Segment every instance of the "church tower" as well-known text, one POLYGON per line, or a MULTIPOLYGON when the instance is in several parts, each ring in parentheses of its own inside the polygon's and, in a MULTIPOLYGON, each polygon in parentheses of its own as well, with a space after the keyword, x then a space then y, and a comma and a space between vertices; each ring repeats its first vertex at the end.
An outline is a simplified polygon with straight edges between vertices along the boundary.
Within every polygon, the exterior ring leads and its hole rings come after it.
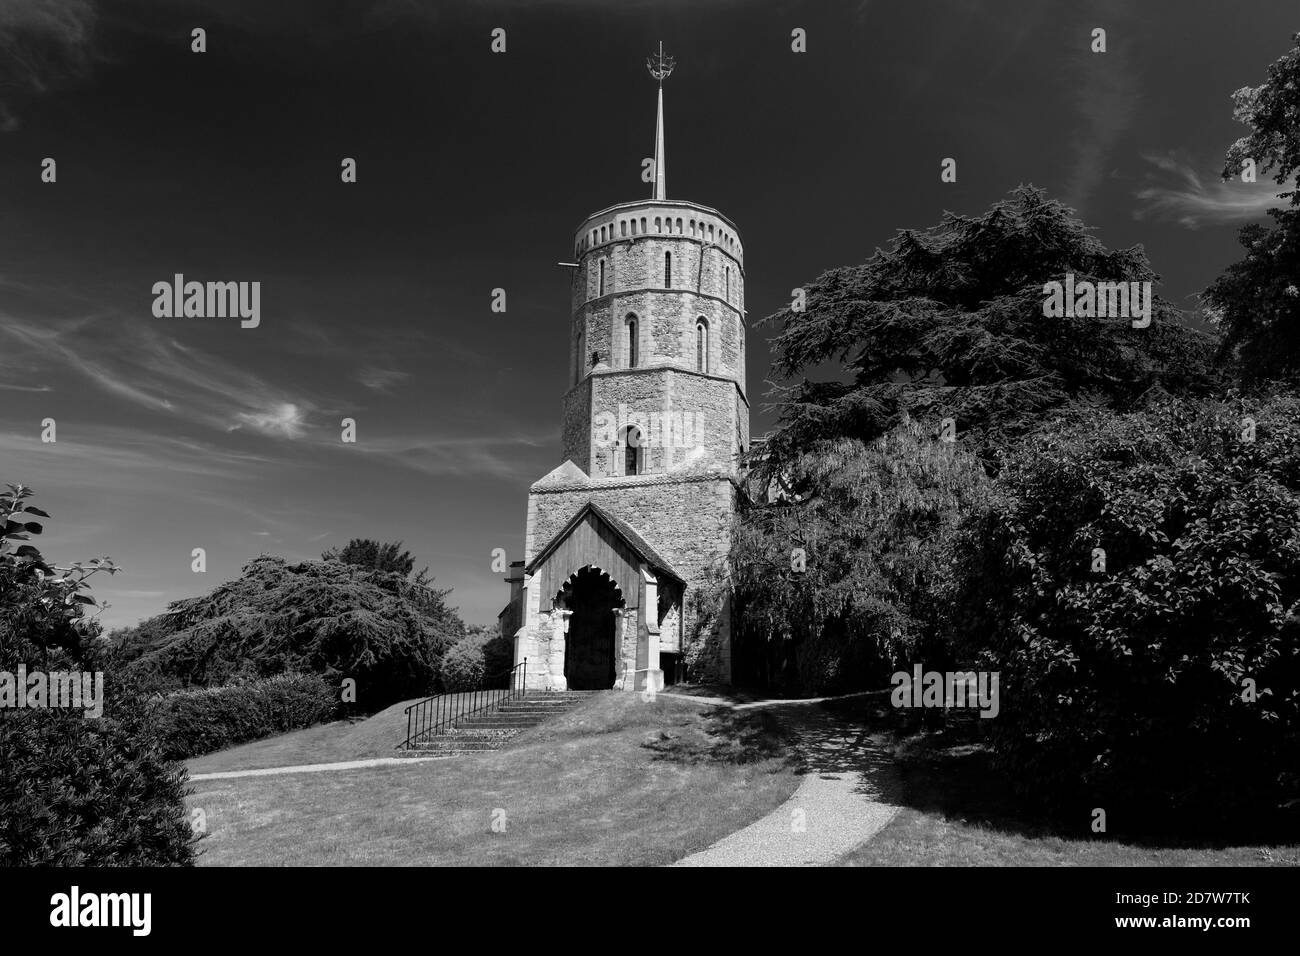
POLYGON ((515 663, 527 660, 528 686, 539 689, 655 689, 679 679, 730 681, 730 608, 720 576, 739 493, 738 457, 749 444, 749 406, 745 383, 744 273, 742 244, 736 226, 715 208, 667 197, 663 83, 674 66, 661 52, 646 62, 659 90, 650 198, 614 205, 586 217, 573 237, 568 389, 563 398, 562 464, 530 488, 524 560, 512 565, 511 601, 501 615, 502 633, 515 638, 515 663))

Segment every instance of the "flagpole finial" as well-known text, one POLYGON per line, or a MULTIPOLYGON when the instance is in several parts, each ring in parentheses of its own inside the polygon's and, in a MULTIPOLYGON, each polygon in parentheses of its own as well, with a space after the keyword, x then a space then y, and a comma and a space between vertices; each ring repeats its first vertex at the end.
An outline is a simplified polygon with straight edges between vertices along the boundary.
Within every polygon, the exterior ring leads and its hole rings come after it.
POLYGON ((675 66, 675 59, 664 54, 662 41, 660 41, 658 53, 647 58, 646 64, 651 76, 661 84, 671 73, 675 66))
POLYGON ((663 101, 663 82, 671 73, 675 65, 674 59, 664 55, 662 41, 660 41, 658 54, 647 58, 646 64, 651 76, 659 83, 657 106, 653 189, 652 198, 656 200, 666 200, 666 164, 664 140, 663 101))

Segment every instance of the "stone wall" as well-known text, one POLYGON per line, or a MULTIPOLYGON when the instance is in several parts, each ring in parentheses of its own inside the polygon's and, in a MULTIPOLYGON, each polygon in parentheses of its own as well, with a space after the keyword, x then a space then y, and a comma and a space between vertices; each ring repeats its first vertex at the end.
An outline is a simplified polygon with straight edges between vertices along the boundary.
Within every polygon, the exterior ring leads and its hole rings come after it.
POLYGON ((571 287, 572 342, 584 341, 583 358, 571 358, 571 383, 576 383, 592 369, 591 352, 600 353, 596 367, 628 368, 626 321, 632 315, 638 320, 637 366, 665 364, 696 370, 696 320, 705 318, 709 331, 708 372, 733 378, 744 391, 744 277, 743 252, 736 228, 717 211, 687 203, 639 203, 613 207, 591 217, 580 227, 574 243, 577 263, 571 287), (665 286, 665 254, 671 254, 671 276, 665 286))
MULTIPOLYGON (((680 613, 665 620, 674 629, 661 637, 665 649, 678 650, 681 635, 701 630, 693 619, 691 595, 710 579, 709 570, 721 566, 728 552, 738 490, 727 475, 716 474, 684 477, 645 476, 620 480, 588 481, 531 492, 525 560, 529 561, 590 500, 628 523, 685 579, 687 600, 680 613)), ((698 638, 714 643, 729 640, 729 631, 722 637, 713 632, 730 622, 717 619, 698 638)), ((549 609, 553 595, 542 595, 530 588, 536 612, 549 609)), ((710 652, 709 671, 721 673, 717 652, 710 652)))
MULTIPOLYGON (((629 367, 627 320, 637 319, 637 366, 670 365, 692 371, 697 370, 696 328, 699 318, 705 319, 709 327, 708 372, 733 378, 743 389, 745 380, 742 304, 694 291, 694 287, 663 289, 661 275, 659 286, 622 288, 575 305, 570 335, 575 343, 580 335, 585 343, 582 375, 592 371, 592 352, 599 353, 595 368, 607 367, 623 369, 629 367)), ((570 383, 581 380, 572 356, 570 367, 570 383)), ((636 252, 637 260, 644 260, 646 243, 636 252)), ((649 254, 662 267, 662 252, 649 254)))
POLYGON ((704 568, 722 558, 728 551, 737 490, 728 476, 717 474, 695 476, 654 476, 589 482, 569 488, 535 490, 530 493, 530 524, 525 561, 531 561, 537 550, 552 539, 588 500, 593 502, 630 524, 690 584, 701 579, 704 568))
POLYGON ((622 473, 621 449, 609 445, 610 434, 601 434, 603 424, 615 422, 617 427, 638 420, 642 422, 644 458, 641 469, 643 474, 664 474, 685 468, 693 471, 712 470, 735 474, 739 440, 747 445, 749 430, 749 404, 728 379, 658 368, 616 373, 596 373, 566 395, 563 405, 562 455, 595 478, 611 478, 610 455, 614 454, 617 474, 622 473))
POLYGON ((591 386, 589 380, 577 388, 572 389, 564 396, 562 420, 562 457, 571 461, 589 475, 592 471, 592 447, 591 386))

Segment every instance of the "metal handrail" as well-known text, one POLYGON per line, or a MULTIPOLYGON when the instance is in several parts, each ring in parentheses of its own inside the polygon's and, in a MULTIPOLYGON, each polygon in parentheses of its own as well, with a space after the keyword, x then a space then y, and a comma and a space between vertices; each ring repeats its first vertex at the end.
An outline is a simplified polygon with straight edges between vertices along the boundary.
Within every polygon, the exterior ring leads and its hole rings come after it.
POLYGON ((478 689, 466 692, 443 693, 424 699, 406 707, 407 727, 406 740, 397 748, 409 750, 420 740, 444 734, 462 719, 524 696, 526 692, 526 678, 527 658, 510 669, 483 679, 478 689), (509 676, 505 688, 487 688, 482 685, 503 676, 509 676), (469 699, 467 709, 459 706, 467 695, 469 699))

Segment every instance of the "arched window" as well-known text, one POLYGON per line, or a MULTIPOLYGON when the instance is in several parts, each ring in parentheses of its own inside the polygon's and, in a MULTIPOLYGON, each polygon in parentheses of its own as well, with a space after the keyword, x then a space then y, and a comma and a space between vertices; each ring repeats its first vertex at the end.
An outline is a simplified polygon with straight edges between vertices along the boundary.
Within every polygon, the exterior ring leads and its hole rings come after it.
POLYGON ((729 303, 731 298, 730 287, 730 268, 728 266, 724 268, 725 288, 725 298, 729 303))
POLYGON ((640 221, 641 225, 641 230, 642 234, 647 234, 647 221, 646 217, 641 217, 640 221))
POLYGON ((627 368, 633 368, 637 366, 637 321, 635 315, 629 314, 626 320, 627 337, 626 344, 627 368))
POLYGON ((605 259, 602 258, 599 263, 599 273, 598 296, 603 296, 605 292, 606 264, 605 259))
POLYGON ((697 353, 697 371, 708 373, 708 357, 709 353, 708 330, 708 325, 705 317, 700 317, 697 321, 696 331, 697 335, 696 349, 697 353))
POLYGON ((624 476, 634 476, 640 474, 642 463, 640 452, 641 438, 641 432, 638 426, 628 425, 624 431, 624 476))
POLYGON ((620 223, 620 237, 627 237, 627 221, 623 219, 620 223))
POLYGON ((576 360, 576 369, 575 384, 582 379, 586 371, 584 363, 586 358, 585 351, 585 332, 579 331, 577 339, 576 360))
POLYGON ((664 284, 665 288, 672 288, 672 258, 670 252, 666 252, 664 262, 664 284))

